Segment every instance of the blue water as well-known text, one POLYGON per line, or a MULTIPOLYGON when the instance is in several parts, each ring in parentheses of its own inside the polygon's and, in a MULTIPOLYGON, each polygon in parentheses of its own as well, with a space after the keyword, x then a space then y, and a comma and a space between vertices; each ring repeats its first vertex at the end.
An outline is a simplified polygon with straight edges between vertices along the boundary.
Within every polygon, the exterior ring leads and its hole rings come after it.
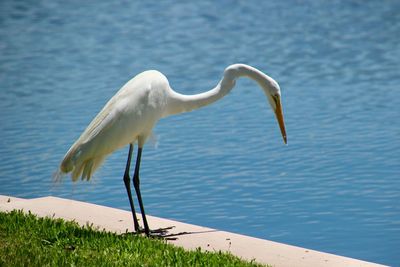
POLYGON ((262 92, 250 81, 240 80, 233 92, 216 104, 194 112, 167 118, 160 121, 144 151, 141 176, 145 207, 150 214, 385 264, 400 267, 400 2, 396 1, 217 1, 201 1, 188 3, 136 1, 105 1, 91 5, 81 1, 0 1, 0 194, 31 198, 52 195, 129 209, 122 178, 127 148, 113 154, 90 182, 52 184, 51 177, 64 153, 111 96, 131 77, 145 69, 157 69, 167 75, 174 90, 187 94, 198 93, 212 88, 220 78, 224 67, 240 61, 255 66, 277 79, 281 86, 289 145, 283 145, 278 126, 262 92))

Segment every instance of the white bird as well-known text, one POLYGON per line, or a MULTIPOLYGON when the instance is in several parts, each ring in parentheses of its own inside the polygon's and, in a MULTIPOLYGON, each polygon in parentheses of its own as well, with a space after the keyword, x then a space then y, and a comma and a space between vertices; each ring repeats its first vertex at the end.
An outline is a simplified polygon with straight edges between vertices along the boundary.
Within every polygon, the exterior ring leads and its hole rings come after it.
POLYGON ((192 95, 184 95, 176 92, 171 88, 167 79, 163 74, 155 70, 151 70, 140 73, 125 84, 107 103, 68 151, 64 157, 59 167, 59 175, 71 173, 72 180, 76 181, 79 177, 89 180, 93 174, 100 166, 106 157, 116 150, 129 144, 129 152, 123 179, 127 192, 133 217, 135 232, 141 231, 136 216, 131 192, 129 171, 133 147, 137 141, 138 149, 133 181, 142 215, 145 233, 148 237, 150 233, 144 210, 139 183, 139 173, 142 149, 154 126, 159 119, 175 114, 191 111, 210 104, 224 97, 234 87, 237 77, 247 77, 257 82, 264 92, 272 109, 276 116, 284 142, 287 142, 282 108, 280 87, 276 81, 256 68, 243 64, 234 64, 226 68, 221 79, 215 88, 203 93, 192 95))

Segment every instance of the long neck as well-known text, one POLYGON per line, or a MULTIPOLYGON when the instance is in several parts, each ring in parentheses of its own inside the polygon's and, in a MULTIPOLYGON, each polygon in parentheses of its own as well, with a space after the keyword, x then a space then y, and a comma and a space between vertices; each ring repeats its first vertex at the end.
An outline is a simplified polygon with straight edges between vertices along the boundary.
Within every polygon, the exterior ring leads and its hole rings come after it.
POLYGON ((250 66, 242 64, 235 64, 230 66, 225 69, 223 78, 219 82, 214 88, 206 92, 198 94, 192 95, 184 95, 176 92, 171 89, 169 93, 168 104, 164 117, 170 115, 191 111, 213 103, 223 97, 231 91, 235 84, 236 79, 242 76, 246 76, 256 81, 262 86, 265 81, 265 74, 254 68, 250 66))

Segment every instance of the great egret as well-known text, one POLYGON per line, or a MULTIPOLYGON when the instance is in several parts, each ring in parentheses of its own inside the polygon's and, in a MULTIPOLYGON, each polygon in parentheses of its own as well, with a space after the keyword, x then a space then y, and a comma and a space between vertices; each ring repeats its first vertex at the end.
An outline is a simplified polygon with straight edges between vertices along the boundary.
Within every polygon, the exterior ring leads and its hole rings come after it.
POLYGON ((125 184, 133 217, 135 232, 141 231, 136 216, 131 192, 129 171, 134 143, 138 142, 138 149, 133 181, 143 220, 145 233, 148 237, 150 232, 145 213, 140 190, 139 172, 142 152, 143 147, 155 124, 159 119, 171 115, 191 111, 210 104, 224 97, 234 86, 237 78, 242 77, 247 77, 256 81, 263 90, 267 97, 269 103, 276 116, 284 142, 287 142, 281 102, 281 94, 279 85, 275 80, 253 67, 243 64, 229 65, 225 70, 222 78, 215 88, 203 93, 192 95, 184 95, 176 92, 171 88, 167 79, 163 74, 155 70, 151 70, 140 73, 129 81, 113 96, 66 153, 59 167, 59 174, 72 173, 72 180, 76 181, 79 177, 89 180, 94 172, 102 163, 105 158, 114 151, 129 144, 129 151, 123 180, 125 184))

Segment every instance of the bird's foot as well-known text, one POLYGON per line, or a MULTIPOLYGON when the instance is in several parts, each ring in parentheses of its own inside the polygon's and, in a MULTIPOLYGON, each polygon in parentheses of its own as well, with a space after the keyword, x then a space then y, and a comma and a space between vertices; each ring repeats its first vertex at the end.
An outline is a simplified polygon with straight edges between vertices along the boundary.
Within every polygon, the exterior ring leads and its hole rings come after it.
POLYGON ((168 238, 169 229, 170 230, 172 229, 176 226, 171 226, 169 227, 162 228, 150 230, 152 229, 150 229, 148 233, 147 233, 145 229, 142 228, 138 229, 140 230, 135 232, 138 234, 143 234, 143 232, 147 236, 151 238, 161 239, 170 240, 174 240, 177 238, 168 238))
POLYGON ((176 226, 171 226, 169 227, 162 228, 151 230, 150 231, 150 235, 155 235, 157 237, 163 237, 167 235, 169 231, 170 230, 174 228, 176 226))
POLYGON ((142 235, 144 234, 149 237, 152 238, 167 240, 174 240, 178 239, 172 236, 176 236, 173 234, 169 234, 169 230, 170 230, 176 227, 174 226, 169 226, 171 227, 160 228, 152 230, 150 228, 149 233, 148 232, 147 234, 145 229, 141 227, 133 232, 127 232, 124 234, 142 235))

